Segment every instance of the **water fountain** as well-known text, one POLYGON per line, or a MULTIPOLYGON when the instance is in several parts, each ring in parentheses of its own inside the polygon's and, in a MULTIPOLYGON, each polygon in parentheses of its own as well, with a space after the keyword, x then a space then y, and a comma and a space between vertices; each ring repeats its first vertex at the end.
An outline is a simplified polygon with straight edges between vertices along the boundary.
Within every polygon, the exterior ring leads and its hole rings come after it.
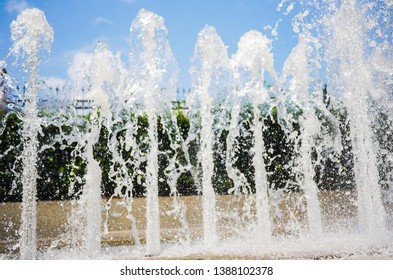
POLYGON ((35 258, 36 248, 36 214, 37 210, 36 201, 36 187, 37 173, 36 166, 37 162, 38 136, 41 120, 37 115, 37 96, 39 89, 38 81, 39 77, 38 69, 40 60, 40 54, 41 50, 49 51, 53 40, 53 31, 47 22, 43 12, 37 9, 34 9, 20 13, 16 21, 12 22, 11 26, 12 38, 14 44, 11 51, 18 57, 26 57, 24 64, 25 70, 31 73, 26 87, 25 96, 26 103, 23 109, 23 134, 26 139, 22 156, 23 167, 22 178, 23 190, 21 228, 20 232, 21 238, 21 247, 20 254, 22 259, 30 259, 35 258))
POLYGON ((344 99, 344 103, 348 109, 348 113, 351 133, 351 139, 353 143, 355 152, 354 168, 355 174, 355 183, 357 187, 358 193, 359 224, 362 230, 372 235, 385 235, 386 219, 385 211, 382 202, 382 195, 378 181, 377 148, 373 140, 372 123, 369 117, 368 110, 368 93, 375 91, 372 79, 373 71, 365 71, 367 67, 363 58, 365 50, 361 43, 364 42, 365 27, 357 10, 355 1, 349 1, 344 3, 342 8, 331 20, 331 26, 335 26, 340 25, 340 29, 334 27, 333 34, 333 41, 340 44, 336 52, 332 51, 331 56, 340 60, 340 72, 344 73, 343 82, 338 79, 337 83, 342 83, 342 86, 345 90, 344 99), (351 24, 348 23, 348 19, 351 19, 351 24), (346 34, 351 33, 351 36, 343 35, 346 34))
MULTIPOLYGON (((253 112, 254 116, 253 121, 254 144, 253 151, 253 165, 255 172, 255 204, 257 220, 257 231, 260 236, 260 242, 271 242, 272 230, 268 193, 269 185, 265 163, 263 157, 265 147, 262 130, 263 125, 260 119, 260 111, 259 106, 267 101, 268 93, 263 84, 265 74, 265 70, 270 72, 273 77, 276 76, 273 65, 273 56, 271 53, 271 41, 260 33, 253 30, 242 36, 238 44, 238 52, 233 56, 234 73, 236 82, 242 91, 235 97, 231 119, 236 122, 230 126, 237 126, 237 122, 240 112, 241 97, 248 94, 253 105, 253 112)), ((236 131, 234 128, 229 131, 236 131)), ((230 139, 229 134, 227 139, 230 139)), ((234 178, 230 176, 235 181, 234 178)))
POLYGON ((214 170, 213 153, 213 145, 216 140, 214 134, 215 130, 213 126, 214 118, 212 114, 213 107, 217 101, 214 100, 215 94, 219 94, 223 87, 227 87, 227 83, 222 83, 222 88, 219 81, 223 78, 225 82, 225 72, 228 72, 228 59, 225 46, 213 27, 205 26, 203 30, 199 33, 194 56, 194 68, 191 69, 191 75, 194 77, 195 95, 196 100, 189 101, 191 104, 197 101, 199 109, 200 127, 200 157, 202 172, 201 190, 203 195, 203 228, 204 240, 207 246, 212 246, 217 242, 216 215, 216 200, 212 180, 214 170))
POLYGON ((143 9, 138 14, 131 26, 131 41, 132 48, 130 54, 130 64, 133 68, 132 72, 133 78, 139 82, 138 93, 144 95, 144 109, 147 114, 149 147, 147 156, 146 177, 146 203, 147 211, 146 216, 147 220, 146 237, 146 255, 157 255, 160 251, 160 226, 158 192, 158 127, 157 129, 158 118, 166 113, 171 105, 169 100, 173 99, 175 91, 174 84, 176 77, 172 76, 177 74, 176 63, 173 57, 167 38, 167 32, 163 18, 143 9), (156 103, 159 100, 165 100, 160 104, 156 103))
MULTIPOLYGON (((392 257, 393 182, 392 111, 388 104, 392 101, 391 68, 388 64, 392 38, 381 35, 390 28, 384 12, 393 6, 389 1, 377 5, 364 1, 314 1, 299 1, 299 12, 292 21, 299 41, 287 59, 280 76, 274 69, 272 41, 257 31, 249 31, 240 38, 237 52, 229 59, 226 46, 213 27, 205 26, 198 36, 190 73, 193 85, 183 105, 176 101, 177 66, 168 41, 168 33, 162 17, 142 9, 132 23, 129 70, 123 66, 119 55, 115 55, 102 43, 97 44, 91 64, 82 80, 58 90, 89 103, 84 114, 68 101, 56 112, 46 113, 37 103, 37 95, 45 89, 39 82, 38 67, 42 51, 49 51, 54 34, 42 11, 27 8, 11 25, 13 45, 12 53, 26 58, 24 66, 29 75, 20 112, 15 102, 2 123, 0 131, 2 136, 11 134, 7 119, 16 114, 23 126, 21 130, 23 149, 19 155, 17 143, 5 144, 0 159, 16 154, 13 171, 15 184, 9 193, 23 185, 22 203, 10 202, 0 204, 0 233, 6 237, 0 241, 1 258, 128 258, 227 255, 264 257, 341 257, 375 255, 392 257), (37 202, 38 175, 45 162, 40 158, 52 150, 61 155, 61 188, 67 189, 66 200, 37 202), (52 136, 44 138, 49 127, 55 128, 52 136), (329 88, 322 91, 324 78, 329 88), (368 67, 368 62, 376 65, 375 70, 368 67)), ((1 78, 10 83, 12 79, 3 72, 1 78)), ((290 4, 282 0, 281 7, 290 4)), ((49 162, 54 165, 53 154, 49 162)))

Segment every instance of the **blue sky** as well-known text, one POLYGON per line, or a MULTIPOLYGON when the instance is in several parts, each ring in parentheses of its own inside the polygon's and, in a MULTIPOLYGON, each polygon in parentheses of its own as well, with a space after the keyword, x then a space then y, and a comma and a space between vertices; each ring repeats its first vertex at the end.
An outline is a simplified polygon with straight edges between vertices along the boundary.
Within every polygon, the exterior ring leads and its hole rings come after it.
MULTIPOLYGON (((88 58, 98 40, 105 42, 113 52, 120 50, 123 55, 123 60, 127 65, 130 36, 129 32, 130 24, 140 9, 144 8, 164 17, 169 34, 169 40, 180 69, 179 88, 190 87, 190 80, 188 72, 198 33, 206 24, 214 26, 228 48, 229 56, 235 52, 238 40, 245 32, 254 29, 273 39, 273 49, 276 71, 280 72, 285 59, 297 42, 297 35, 292 31, 291 22, 291 15, 286 16, 276 10, 281 0, 111 0, 69 0, 65 1, 55 0, 0 0, 0 59, 5 59, 10 66, 14 59, 7 56, 11 43, 9 26, 23 8, 35 7, 44 11, 48 21, 54 30, 55 37, 50 58, 47 64, 41 67, 41 76, 67 80, 72 73, 72 69, 78 66, 81 61, 88 58), (272 36, 272 31, 278 22, 278 37, 272 36)), ((17 71, 9 67, 9 72, 17 71)))

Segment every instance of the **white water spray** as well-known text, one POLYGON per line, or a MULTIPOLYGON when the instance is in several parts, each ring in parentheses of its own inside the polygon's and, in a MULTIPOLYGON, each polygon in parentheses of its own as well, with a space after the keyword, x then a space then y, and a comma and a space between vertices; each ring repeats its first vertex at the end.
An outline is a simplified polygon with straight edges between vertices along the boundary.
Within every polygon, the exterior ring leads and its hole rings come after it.
POLYGON ((372 80, 373 73, 366 61, 365 49, 366 35, 365 23, 362 18, 362 13, 355 0, 345 1, 332 18, 326 22, 326 27, 330 32, 331 36, 329 46, 333 46, 328 53, 328 62, 339 61, 339 64, 329 64, 330 70, 341 73, 341 75, 331 75, 331 84, 343 93, 343 100, 348 113, 350 129, 350 136, 354 153, 354 164, 355 182, 358 195, 358 217, 360 230, 367 235, 380 238, 385 235, 386 227, 386 214, 382 202, 381 188, 378 182, 379 178, 376 155, 378 149, 377 145, 373 140, 372 122, 369 113, 369 94, 375 91, 372 80))
POLYGON ((311 70, 309 66, 308 57, 312 52, 312 48, 308 43, 306 39, 300 36, 298 44, 291 52, 284 65, 283 78, 286 79, 291 76, 289 83, 289 90, 301 107, 302 111, 299 122, 301 126, 300 137, 301 145, 299 150, 300 154, 299 163, 300 173, 302 174, 301 187, 304 191, 307 204, 307 209, 308 223, 311 236, 316 237, 320 236, 322 232, 322 222, 321 209, 319 204, 317 183, 314 181, 315 173, 312 161, 312 148, 317 144, 313 141, 320 130, 321 125, 315 115, 309 84, 311 83, 310 74, 311 70))
POLYGON ((147 156, 146 179, 146 187, 147 191, 146 196, 147 219, 146 240, 146 255, 156 255, 160 253, 160 222, 158 196, 158 148, 157 127, 159 115, 171 108, 171 101, 175 96, 176 92, 177 72, 177 67, 170 48, 167 38, 167 30, 164 24, 163 18, 149 11, 142 9, 138 14, 131 26, 131 40, 130 63, 131 71, 134 81, 138 81, 139 88, 137 90, 137 94, 143 96, 144 102, 144 108, 148 118, 148 128, 149 150, 147 156))
POLYGON ((39 56, 41 51, 50 51, 51 46, 54 34, 52 29, 48 23, 43 12, 35 8, 25 10, 20 14, 16 20, 11 23, 11 29, 13 45, 11 52, 18 58, 27 58, 23 64, 25 71, 29 73, 29 79, 26 85, 25 98, 25 105, 23 109, 23 134, 25 138, 24 148, 22 156, 23 165, 22 180, 23 189, 22 208, 22 218, 20 232, 21 237, 20 244, 20 251, 21 259, 34 259, 36 256, 36 228, 37 220, 36 216, 37 212, 36 199, 37 188, 36 184, 37 178, 37 171, 36 166, 37 162, 38 134, 41 128, 40 123, 41 119, 38 117, 37 100, 39 89, 38 76, 38 72, 40 60, 39 56))
MULTIPOLYGON (((268 99, 268 91, 264 88, 265 76, 265 71, 268 71, 272 77, 276 77, 273 65, 273 56, 271 53, 271 44, 270 40, 257 31, 253 30, 243 35, 238 44, 238 50, 232 59, 234 67, 236 83, 243 95, 248 94, 253 105, 253 112, 254 116, 253 121, 254 134, 253 161, 253 166, 255 170, 255 186, 256 206, 257 228, 257 235, 261 242, 268 242, 272 236, 272 230, 268 191, 269 183, 268 183, 265 163, 263 157, 265 150, 265 145, 262 132, 263 125, 261 119, 259 106, 268 99)), ((235 108, 240 104, 239 100, 234 104, 235 108)))
MULTIPOLYGON (((280 82, 276 78, 270 40, 256 31, 250 31, 239 40, 237 53, 229 61, 226 47, 213 27, 206 26, 199 34, 191 71, 193 88, 182 111, 191 122, 184 125, 181 137, 188 138, 183 143, 171 109, 176 97, 177 67, 170 48, 163 18, 145 10, 141 10, 131 26, 130 72, 121 68, 120 55, 116 57, 102 44, 98 44, 84 87, 71 87, 71 91, 94 101, 94 106, 81 118, 71 116, 59 117, 60 122, 49 122, 59 128, 73 128, 71 133, 60 131, 54 142, 66 141, 73 152, 72 157, 87 164, 87 173, 77 172, 69 188, 74 198, 81 193, 72 193, 74 184, 80 186, 85 182, 79 200, 69 203, 81 205, 75 219, 69 219, 72 249, 68 250, 54 248, 63 241, 68 245, 66 238, 54 240, 50 250, 37 254, 36 221, 37 217, 36 192, 38 140, 37 134, 45 123, 37 116, 38 68, 40 49, 49 49, 54 34, 38 10, 26 10, 13 25, 14 53, 27 56, 26 66, 31 76, 26 88, 26 105, 23 109, 24 136, 22 225, 20 229, 21 258, 80 257, 79 243, 82 239, 82 256, 94 258, 103 254, 110 257, 179 256, 205 254, 265 256, 306 257, 323 254, 327 256, 374 252, 387 249, 393 252, 386 224, 393 198, 381 190, 382 183, 391 188, 391 181, 379 182, 380 165, 391 173, 391 152, 388 141, 383 150, 378 147, 373 130, 375 121, 372 110, 378 109, 369 100, 379 104, 389 99, 389 85, 390 65, 383 61, 390 47, 388 39, 379 47, 379 41, 369 42, 363 4, 355 1, 327 1, 331 10, 324 12, 309 8, 309 2, 301 0, 300 5, 307 8, 295 16, 295 29, 300 40, 286 61, 280 82), (178 179, 185 174, 188 186, 201 179, 201 196, 180 197, 177 192, 178 179), (340 150, 334 141, 340 138, 340 128, 344 128, 342 110, 348 113, 349 139, 344 139, 353 147, 340 150), (112 248, 101 250, 101 243, 124 235, 135 244, 124 249, 112 248), (115 185, 115 190, 103 209, 101 192, 103 174, 115 185), (332 104, 322 104, 321 81, 325 65, 332 104), (94 149, 107 140, 109 159, 99 160, 94 149), (331 156, 339 160, 331 161, 327 171, 317 169, 331 156), (173 199, 159 197, 159 191, 169 191, 173 199), (237 191, 226 196, 232 180, 237 191), (331 171, 337 180, 321 180, 331 171), (146 198, 132 196, 137 190, 142 195, 146 186, 146 198), (274 117, 268 115, 266 108, 275 108, 274 117), (268 89, 263 83, 270 78, 273 85, 268 89), (109 171, 99 168, 102 163, 109 164, 109 171), (108 138, 100 142, 103 131, 108 132, 108 138), (117 223, 124 213, 126 224, 117 223), (376 44, 374 55, 369 55, 371 46, 376 44), (203 243, 197 240, 203 228, 203 243), (102 209, 107 215, 105 221, 101 220, 102 209), (174 243, 166 243, 163 251, 160 246, 169 239, 174 243), (331 120, 336 112, 341 120, 331 120), (142 243, 146 228, 146 246, 142 243), (168 137, 160 140, 161 131, 168 137), (375 72, 368 64, 378 66, 375 72), (377 159, 381 153, 386 162, 377 159), (277 115, 273 125, 268 122, 277 115), (255 194, 250 186, 255 182, 255 194), (330 112, 338 107, 342 111, 330 112), (165 152, 160 148, 170 146, 165 152)), ((286 10, 288 14, 298 9, 290 2, 286 10)), ((69 169, 82 167, 79 162, 69 169)))

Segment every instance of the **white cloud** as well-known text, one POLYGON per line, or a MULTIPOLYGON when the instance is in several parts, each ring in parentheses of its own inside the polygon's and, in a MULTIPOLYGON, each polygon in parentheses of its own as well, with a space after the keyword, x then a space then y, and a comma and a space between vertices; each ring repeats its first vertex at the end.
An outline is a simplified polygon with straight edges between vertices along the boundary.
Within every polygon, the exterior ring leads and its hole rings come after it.
POLYGON ((12 13, 15 12, 19 14, 21 12, 25 9, 30 7, 30 4, 25 0, 8 0, 7 4, 6 9, 8 13, 12 13))
POLYGON ((73 59, 67 73, 70 78, 71 79, 75 81, 81 81, 85 76, 90 66, 93 57, 93 53, 83 52, 79 51, 74 54, 73 59))
POLYGON ((94 22, 95 25, 103 24, 112 25, 113 23, 112 21, 106 18, 101 17, 97 17, 94 22))

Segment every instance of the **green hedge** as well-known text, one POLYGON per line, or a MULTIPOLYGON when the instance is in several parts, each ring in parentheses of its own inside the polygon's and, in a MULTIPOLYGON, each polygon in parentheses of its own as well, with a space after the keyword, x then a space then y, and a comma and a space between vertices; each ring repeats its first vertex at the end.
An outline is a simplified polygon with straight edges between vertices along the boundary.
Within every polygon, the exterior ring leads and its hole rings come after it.
MULTIPOLYGON (((77 143, 69 143, 60 137, 60 130, 66 135, 73 132, 73 128, 67 121, 59 128, 54 125, 42 126, 42 132, 39 136, 40 145, 37 165, 39 176, 37 183, 37 196, 39 200, 58 200, 76 198, 80 195, 84 183, 83 178, 86 171, 86 161, 83 156, 84 147, 77 143), (47 144, 50 148, 42 149, 47 144)), ((289 140, 277 115, 278 108, 266 106, 261 117, 264 125, 263 134, 265 145, 265 151, 264 158, 267 170, 270 187, 276 189, 299 190, 298 177, 291 164, 296 156, 296 145, 300 145, 289 140)), ((22 124, 16 113, 9 113, 2 121, 0 136, 0 202, 15 201, 21 201, 21 186, 20 182, 21 164, 19 157, 23 148, 23 143, 20 133, 22 124)), ((330 110, 339 122, 344 150, 339 154, 331 151, 323 157, 320 164, 316 164, 317 154, 313 154, 316 175, 315 179, 320 189, 353 188, 353 178, 351 145, 349 139, 349 128, 345 110, 330 110)), ((116 187, 115 178, 110 177, 111 168, 120 168, 119 163, 113 162, 113 157, 107 143, 115 137, 118 142, 125 137, 123 125, 130 121, 136 122, 137 127, 136 138, 140 148, 148 150, 147 132, 148 120, 146 115, 125 114, 123 123, 116 124, 119 128, 114 136, 106 127, 102 126, 99 139, 94 148, 94 156, 101 166, 102 172, 102 196, 112 196, 116 187)), ((252 165, 252 157, 253 133, 252 129, 253 113, 250 105, 243 107, 242 115, 241 130, 236 140, 239 146, 235 167, 244 174, 252 191, 254 191, 254 169, 252 165)), ((164 130, 163 121, 160 117, 158 121, 159 155, 159 195, 166 196, 172 194, 167 179, 166 169, 172 157, 176 157, 176 161, 183 164, 185 160, 181 150, 174 151, 171 144, 174 123, 172 123, 164 130)), ((225 157, 227 130, 223 129, 218 132, 214 149, 214 168, 213 185, 217 194, 225 194, 234 184, 227 174, 225 157)), ((176 183, 177 192, 181 195, 194 195, 199 193, 198 178, 194 178, 189 170, 184 170, 179 176, 176 183)), ((182 110, 179 106, 173 111, 180 136, 179 142, 186 140, 190 129, 190 120, 182 110)), ((127 172, 132 175, 137 169, 144 175, 147 162, 140 162, 138 166, 132 165, 132 153, 119 144, 118 151, 122 158, 127 164, 127 172)), ((188 144, 188 152, 194 168, 198 170, 197 162, 198 138, 188 144)), ((145 192, 143 176, 138 179, 134 175, 133 186, 133 196, 143 196, 145 192)), ((79 133, 86 133, 87 125, 90 121, 88 116, 83 116, 85 128, 79 128, 79 133)), ((300 127, 295 117, 291 128, 301 134, 300 127)))

